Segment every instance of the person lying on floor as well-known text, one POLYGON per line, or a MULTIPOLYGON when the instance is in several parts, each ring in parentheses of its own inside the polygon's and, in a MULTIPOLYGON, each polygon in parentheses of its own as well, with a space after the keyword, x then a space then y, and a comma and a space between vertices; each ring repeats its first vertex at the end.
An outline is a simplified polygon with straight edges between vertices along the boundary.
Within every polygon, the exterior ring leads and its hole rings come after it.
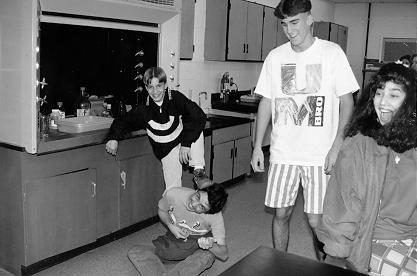
POLYGON ((155 247, 154 249, 141 245, 135 246, 129 251, 128 256, 131 261, 142 276, 177 275, 188 275, 186 276, 198 275, 212 266, 216 258, 222 261, 228 260, 228 250, 225 238, 226 236, 222 211, 227 201, 228 194, 220 184, 215 183, 205 188, 196 190, 185 187, 173 187, 167 190, 158 204, 158 215, 161 221, 168 229, 166 233, 152 241, 155 247), (173 268, 167 271, 162 262, 179 261, 173 268))

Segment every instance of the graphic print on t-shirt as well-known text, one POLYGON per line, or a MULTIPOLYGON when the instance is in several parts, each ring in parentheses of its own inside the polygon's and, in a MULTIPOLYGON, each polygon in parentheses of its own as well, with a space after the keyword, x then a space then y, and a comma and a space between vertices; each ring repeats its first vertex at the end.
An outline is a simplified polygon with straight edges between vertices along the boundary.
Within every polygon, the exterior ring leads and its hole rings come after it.
POLYGON ((316 127, 318 126, 323 127, 323 121, 325 98, 324 96, 311 96, 311 94, 317 94, 321 87, 322 75, 322 69, 321 64, 309 64, 305 65, 305 68, 297 68, 295 64, 281 64, 281 76, 282 92, 290 97, 275 98, 275 109, 274 124, 279 125, 304 125, 316 127), (297 104, 293 97, 294 95, 302 96, 303 100, 297 104), (306 85, 296 85, 300 83, 306 85))
POLYGON ((190 223, 183 219, 184 220, 177 220, 177 219, 174 214, 174 207, 170 206, 168 213, 172 224, 176 225, 181 228, 183 234, 190 235, 204 235, 208 233, 210 231, 207 229, 197 229, 202 227, 199 221, 195 221, 191 226, 187 224, 190 223))

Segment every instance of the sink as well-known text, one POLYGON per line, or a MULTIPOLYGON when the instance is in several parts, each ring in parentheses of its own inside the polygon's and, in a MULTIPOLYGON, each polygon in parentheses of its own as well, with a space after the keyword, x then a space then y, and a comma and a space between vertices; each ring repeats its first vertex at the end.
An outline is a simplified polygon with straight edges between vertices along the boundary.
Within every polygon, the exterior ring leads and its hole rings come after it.
POLYGON ((57 121, 58 130, 61 132, 72 133, 80 133, 97 130, 109 128, 113 122, 113 118, 102 117, 98 116, 82 116, 78 117, 74 117, 62 119, 57 121))

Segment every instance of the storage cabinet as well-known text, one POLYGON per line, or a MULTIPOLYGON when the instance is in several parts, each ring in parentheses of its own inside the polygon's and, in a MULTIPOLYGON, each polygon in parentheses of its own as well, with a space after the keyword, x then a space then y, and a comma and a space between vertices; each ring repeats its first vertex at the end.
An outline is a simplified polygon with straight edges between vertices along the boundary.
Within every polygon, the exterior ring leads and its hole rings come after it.
POLYGON ((224 128, 213 131, 212 142, 212 166, 211 177, 213 181, 219 183, 227 181, 247 173, 250 173, 250 162, 252 150, 251 141, 251 123, 224 128))
POLYGON ((134 139, 124 140, 119 143, 118 153, 116 157, 119 176, 120 206, 120 211, 119 215, 120 223, 120 229, 134 224, 157 215, 158 206, 158 202, 165 188, 161 164, 159 160, 154 156, 152 148, 147 137, 141 137, 134 139))
POLYGON ((158 203, 165 188, 165 186, 162 173, 155 173, 155 171, 160 171, 161 166, 158 160, 153 155, 146 155, 144 156, 136 157, 120 161, 120 228, 124 228, 157 215, 158 203))
POLYGON ((26 190, 24 208, 25 212, 27 263, 32 263, 92 242, 96 241, 96 170, 87 168, 82 170, 45 178, 36 179, 28 181, 25 185, 26 190))
POLYGON ((204 45, 204 59, 214 61, 225 61, 227 29, 228 1, 229 0, 211 0, 206 2, 206 15, 204 45))
POLYGON ((106 153, 104 144, 96 145, 40 155, 32 155, 22 151, 0 147, 0 155, 8 162, 0 162, 0 169, 4 172, 0 176, 1 191, 0 198, 0 266, 16 274, 20 274, 20 267, 25 268, 39 261, 93 242, 102 237, 157 215, 157 204, 165 188, 160 162, 155 157, 147 137, 142 136, 121 141, 119 145, 118 155, 114 157, 106 153))
POLYGON ((180 59, 192 59, 194 50, 194 19, 195 5, 195 1, 191 0, 182 0, 181 26, 180 54, 180 59))
POLYGON ((325 22, 319 21, 321 22, 315 22, 314 24, 314 28, 313 35, 317 37, 322 39, 331 41, 338 44, 346 53, 347 45, 348 27, 329 22, 325 22))
POLYGON ((266 60, 265 59, 269 52, 277 46, 278 28, 278 20, 276 16, 274 14, 274 8, 266 7, 264 7, 264 16, 263 27, 262 50, 262 60, 266 60))
POLYGON ((264 11, 263 31, 262 48, 262 60, 265 60, 266 57, 271 50, 287 42, 288 40, 281 26, 280 21, 274 14, 274 8, 264 6, 264 11))
POLYGON ((228 24, 228 26, 227 60, 261 61, 263 11, 263 6, 255 3, 239 0, 230 0, 230 6, 228 24))

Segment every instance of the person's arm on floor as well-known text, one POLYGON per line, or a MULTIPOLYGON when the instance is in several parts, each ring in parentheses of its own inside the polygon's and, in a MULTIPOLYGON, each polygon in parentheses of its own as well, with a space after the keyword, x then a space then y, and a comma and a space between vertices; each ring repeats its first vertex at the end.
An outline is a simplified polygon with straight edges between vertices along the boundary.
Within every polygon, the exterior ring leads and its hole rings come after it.
POLYGON ((347 94, 340 96, 340 104, 339 121, 336 136, 330 149, 326 157, 324 167, 326 174, 331 174, 339 152, 343 142, 344 138, 344 130, 351 116, 353 109, 353 98, 352 93, 347 93, 347 94))
POLYGON ((228 257, 228 251, 227 247, 225 243, 225 239, 220 239, 222 238, 215 239, 212 237, 203 237, 198 239, 198 243, 199 247, 205 250, 208 250, 215 255, 218 259, 222 261, 226 261, 228 257))
POLYGON ((255 138, 254 147, 251 160, 251 164, 254 172, 264 172, 264 156, 262 150, 262 141, 271 118, 271 100, 265 97, 262 97, 259 103, 257 116, 255 138))

